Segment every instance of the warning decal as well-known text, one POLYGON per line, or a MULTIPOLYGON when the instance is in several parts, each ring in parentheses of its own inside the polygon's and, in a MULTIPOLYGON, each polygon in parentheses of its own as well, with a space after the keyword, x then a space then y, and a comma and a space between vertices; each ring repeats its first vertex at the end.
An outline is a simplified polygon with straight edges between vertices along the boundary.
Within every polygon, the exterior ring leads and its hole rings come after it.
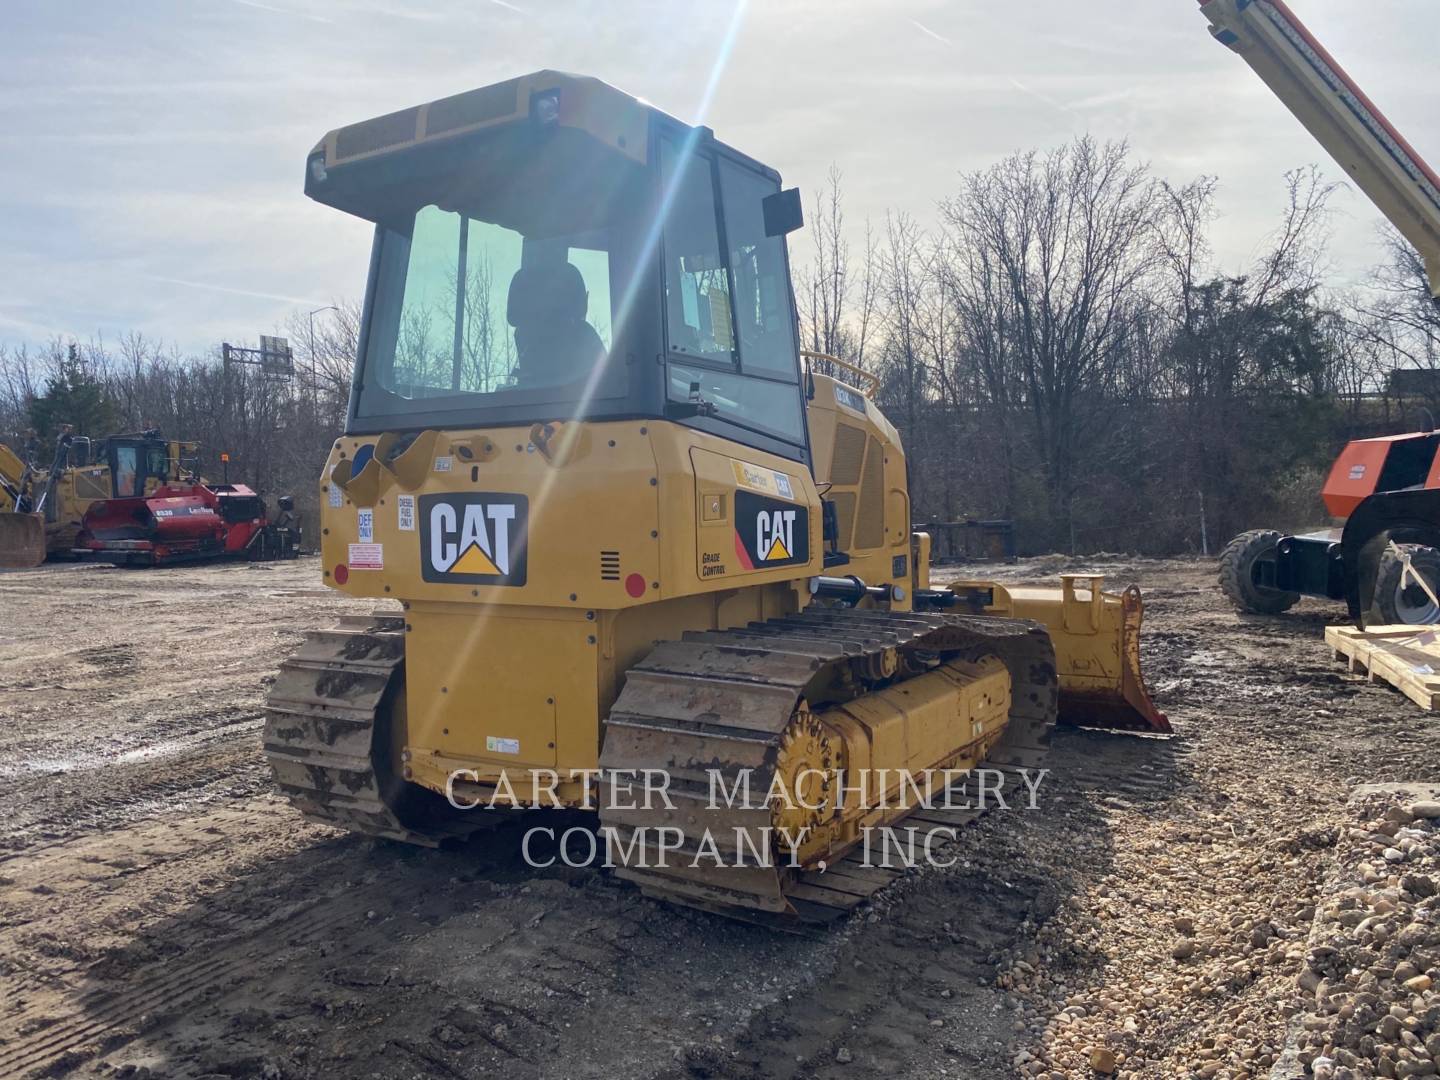
POLYGON ((347 566, 351 571, 370 570, 383 570, 383 545, 376 543, 355 543, 349 545, 347 566))

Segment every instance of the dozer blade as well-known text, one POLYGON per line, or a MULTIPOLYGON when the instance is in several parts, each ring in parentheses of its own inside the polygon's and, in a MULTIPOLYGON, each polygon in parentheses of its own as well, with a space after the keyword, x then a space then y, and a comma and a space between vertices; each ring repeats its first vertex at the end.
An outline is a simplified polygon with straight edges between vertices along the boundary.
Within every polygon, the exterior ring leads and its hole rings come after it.
POLYGON ((0 568, 7 569, 33 568, 42 564, 46 557, 46 542, 43 517, 36 513, 0 513, 0 568))
POLYGON ((1139 588, 1131 586, 1120 593, 1104 592, 1102 576, 1063 575, 1061 589, 1029 586, 1008 587, 994 582, 966 581, 951 583, 948 587, 962 598, 961 605, 984 614, 1042 622, 1050 633, 1054 646, 1060 683, 1060 722, 1075 726, 1171 733, 1170 721, 1152 702, 1141 672, 1139 641, 1144 609, 1139 588))

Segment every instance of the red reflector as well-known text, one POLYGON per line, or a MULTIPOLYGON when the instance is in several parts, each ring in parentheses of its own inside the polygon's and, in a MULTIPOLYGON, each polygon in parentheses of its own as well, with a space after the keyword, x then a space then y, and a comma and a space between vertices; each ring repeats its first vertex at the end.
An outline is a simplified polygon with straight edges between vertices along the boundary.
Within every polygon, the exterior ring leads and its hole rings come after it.
POLYGON ((349 572, 348 567, 344 564, 338 564, 333 571, 333 577, 336 584, 343 585, 348 582, 349 572))
POLYGON ((645 594, 646 588, 645 578, 641 575, 637 573, 632 573, 626 578, 625 585, 627 594, 633 598, 640 598, 645 594))

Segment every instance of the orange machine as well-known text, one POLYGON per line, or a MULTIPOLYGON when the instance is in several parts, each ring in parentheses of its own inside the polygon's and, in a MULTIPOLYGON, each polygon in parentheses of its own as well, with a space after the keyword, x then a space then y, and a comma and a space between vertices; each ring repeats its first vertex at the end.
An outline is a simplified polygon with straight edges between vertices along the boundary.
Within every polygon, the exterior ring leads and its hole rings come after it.
MULTIPOLYGON (((1329 527, 1300 535, 1285 535, 1276 530, 1250 530, 1233 539, 1221 555, 1220 586, 1239 610, 1253 614, 1277 614, 1294 605, 1303 596, 1341 600, 1354 590, 1342 551, 1342 530, 1329 527)), ((1424 432, 1351 441, 1337 457, 1321 492, 1327 509, 1335 518, 1350 519, 1366 501, 1381 495, 1440 488, 1440 432, 1424 432)), ((1382 621, 1395 624, 1426 624, 1440 621, 1440 606, 1434 599, 1440 589, 1440 553, 1428 546, 1383 551, 1373 575, 1376 581, 1373 602, 1382 621)))
MULTIPOLYGON (((1430 517, 1412 508, 1415 493, 1440 487, 1436 456, 1440 433, 1418 433, 1350 443, 1337 459, 1322 493, 1331 515, 1351 520, 1350 558, 1342 557, 1342 535, 1337 529, 1290 537, 1273 530, 1253 530, 1233 539, 1221 559, 1221 587, 1242 612, 1272 614, 1286 610, 1305 595, 1338 599, 1360 597, 1369 608, 1372 600, 1384 622, 1429 623, 1440 621, 1440 553, 1415 537, 1432 534, 1430 517), (1363 591, 1355 578, 1358 544, 1377 562, 1367 568, 1363 591), (1372 538, 1389 535, 1382 525, 1419 520, 1416 527, 1396 527, 1391 542, 1372 544, 1372 538)), ((1200 0, 1200 8, 1214 37, 1244 60, 1422 257, 1433 297, 1440 303, 1440 174, 1431 168, 1283 0, 1200 0)))
POLYGON ((1352 441, 1337 457, 1322 492, 1326 508, 1333 517, 1348 518, 1364 500, 1373 494, 1419 488, 1440 489, 1440 432, 1404 434, 1352 441))

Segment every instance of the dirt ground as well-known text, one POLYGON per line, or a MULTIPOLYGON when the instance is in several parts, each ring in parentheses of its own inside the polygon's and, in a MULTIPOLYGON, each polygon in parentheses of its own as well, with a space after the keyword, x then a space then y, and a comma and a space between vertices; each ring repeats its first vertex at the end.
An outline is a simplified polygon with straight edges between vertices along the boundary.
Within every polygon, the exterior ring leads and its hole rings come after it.
MULTIPOLYGON (((1208 562, 1111 559, 1088 565, 1146 590, 1146 677, 1178 733, 1170 741, 1062 730, 1037 813, 994 813, 961 835, 954 867, 919 871, 840 927, 811 937, 785 936, 655 904, 601 871, 532 871, 519 860, 516 832, 504 829, 453 851, 408 850, 307 825, 270 792, 260 748, 262 700, 276 666, 307 630, 368 607, 323 590, 315 562, 140 571, 62 565, 0 576, 0 1076, 304 1077, 644 1077, 799 1078, 1088 1076, 1092 1050, 1114 1052, 1122 1077, 1264 1077, 1285 1039, 1306 932, 1352 783, 1440 777, 1432 720, 1389 689, 1352 680, 1326 652, 1321 629, 1344 612, 1309 602, 1282 618, 1237 617, 1218 596, 1208 562)), ((1006 579, 1043 579, 1069 566, 1052 558, 1003 569, 1006 579)))

